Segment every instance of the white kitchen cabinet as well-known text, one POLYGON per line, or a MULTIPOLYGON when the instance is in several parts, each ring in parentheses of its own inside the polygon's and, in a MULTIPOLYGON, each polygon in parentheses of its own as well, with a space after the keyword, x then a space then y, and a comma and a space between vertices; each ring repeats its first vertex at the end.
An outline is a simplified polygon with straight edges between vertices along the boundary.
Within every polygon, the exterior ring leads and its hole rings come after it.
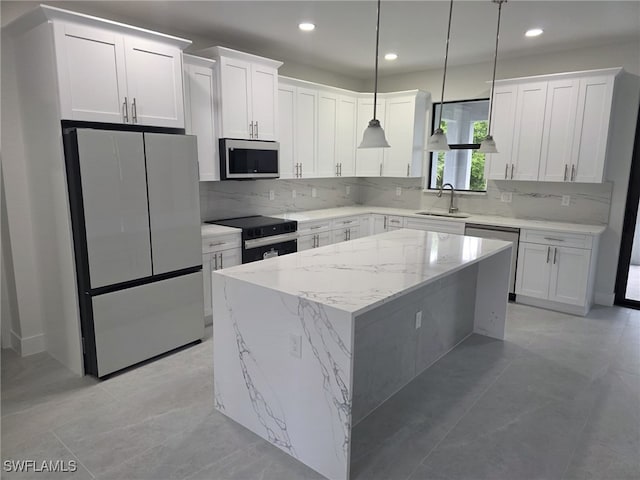
POLYGON ((356 175, 356 148, 358 140, 356 128, 357 120, 357 97, 343 94, 338 97, 337 127, 336 140, 336 159, 338 166, 338 176, 345 176, 350 177, 356 175))
POLYGON ((318 109, 318 91, 302 87, 297 87, 296 91, 295 120, 295 149, 298 168, 297 178, 316 177, 316 170, 317 134, 318 109))
MULTIPOLYGON (((81 15, 69 22, 70 15, 64 14, 65 20, 54 19, 53 24, 55 57, 60 97, 61 117, 64 119, 184 128, 184 116, 181 50, 189 45, 189 41, 157 35, 156 39, 144 38, 131 26, 131 34, 123 33, 122 25, 116 28, 106 22, 102 26, 94 17, 90 21, 81 15)), ((61 12, 45 11, 54 17, 61 12)))
POLYGON ((203 276, 205 323, 211 323, 212 307, 212 287, 211 276, 212 272, 219 269, 241 264, 242 263, 241 252, 241 234, 238 230, 238 233, 224 234, 203 237, 202 241, 203 259, 203 269, 202 267, 203 276))
POLYGON ((296 143, 295 138, 295 119, 296 89, 294 86, 279 82, 278 100, 279 126, 279 148, 280 178, 284 179, 297 177, 298 169, 295 152, 296 143))
POLYGON ((353 240, 362 236, 361 232, 360 227, 356 225, 356 226, 345 227, 332 231, 332 243, 340 243, 338 242, 353 240))
POLYGON ((519 85, 518 88, 511 163, 508 177, 512 180, 537 180, 541 154, 544 117, 547 88, 547 82, 536 82, 519 85))
POLYGON ((298 237, 297 248, 298 251, 302 251, 327 245, 333 243, 333 232, 329 231, 325 231, 323 232, 315 233, 298 237))
POLYGON ((338 124, 339 96, 335 93, 323 90, 319 90, 317 99, 318 103, 317 136, 317 162, 316 175, 319 177, 328 177, 339 176, 339 167, 337 158, 338 136, 338 124))
POLYGON ((197 53, 217 60, 217 92, 216 99, 219 110, 220 138, 264 140, 271 141, 278 140, 278 79, 277 70, 283 63, 222 47, 211 47, 197 53))
POLYGON ((390 215, 373 214, 372 217, 370 234, 376 234, 398 229, 403 228, 405 219, 402 216, 390 215))
POLYGON ((550 260, 552 253, 552 249, 551 245, 536 244, 521 242, 519 246, 517 271, 516 280, 516 293, 536 298, 544 299, 548 298, 551 267, 550 260))
POLYGON ((551 279, 549 287, 549 300, 568 304, 579 305, 584 305, 586 302, 587 288, 587 282, 589 275, 590 256, 591 252, 589 250, 566 247, 553 247, 551 279))
POLYGON ((494 92, 492 122, 492 134, 496 142, 497 153, 486 155, 485 170, 485 175, 487 179, 498 180, 504 180, 508 178, 512 157, 511 153, 513 144, 517 89, 517 85, 496 85, 494 92))
MULTIPOLYGON (((383 152, 385 148, 356 148, 356 166, 355 170, 356 176, 365 177, 373 177, 382 176, 383 152)), ((365 94, 357 100, 357 117, 356 140, 356 147, 361 143, 363 134, 373 116, 373 95, 365 94)), ((385 116, 385 100, 378 95, 377 104, 376 117, 381 123, 382 129, 386 131, 386 126, 384 122, 385 116)))
POLYGON ((188 55, 184 55, 185 119, 185 129, 187 134, 191 134, 197 137, 199 172, 200 181, 215 181, 220 180, 220 166, 217 141, 214 104, 214 74, 213 70, 214 64, 213 60, 188 55))

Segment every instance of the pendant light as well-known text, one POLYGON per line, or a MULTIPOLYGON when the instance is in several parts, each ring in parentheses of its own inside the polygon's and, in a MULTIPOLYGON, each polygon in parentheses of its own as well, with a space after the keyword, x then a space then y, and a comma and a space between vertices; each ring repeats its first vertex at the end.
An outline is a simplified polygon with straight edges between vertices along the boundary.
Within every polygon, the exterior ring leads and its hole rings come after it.
POLYGON ((450 149, 446 135, 442 130, 441 125, 443 110, 443 105, 446 76, 447 67, 451 25, 452 16, 453 0, 450 0, 450 5, 448 26, 446 43, 444 68, 440 107, 439 117, 436 130, 428 140, 427 145, 427 151, 449 151, 450 149))
POLYGON ((373 107, 373 119, 369 121, 368 127, 365 129, 362 141, 358 148, 379 148, 390 147, 385 137, 384 131, 381 126, 379 120, 376 119, 377 96, 378 74, 379 38, 380 12, 380 0, 378 0, 377 5, 376 43, 375 66, 374 100, 373 107))
POLYGON ((479 148, 477 151, 481 153, 498 153, 495 141, 491 133, 492 118, 493 112, 494 91, 495 83, 497 59, 499 35, 500 28, 501 10, 502 4, 508 0, 492 0, 492 2, 498 4, 498 16, 495 47, 494 64, 492 81, 489 114, 489 121, 487 135, 481 143, 479 148))

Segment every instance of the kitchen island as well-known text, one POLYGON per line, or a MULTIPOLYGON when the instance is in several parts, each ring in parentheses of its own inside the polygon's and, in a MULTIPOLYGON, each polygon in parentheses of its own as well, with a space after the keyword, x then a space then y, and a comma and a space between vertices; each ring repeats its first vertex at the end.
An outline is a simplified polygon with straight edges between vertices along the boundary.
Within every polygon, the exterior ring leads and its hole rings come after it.
POLYGON ((511 243, 450 234, 403 229, 213 272, 214 401, 218 410, 330 479, 349 478, 352 427, 473 332, 499 339, 504 337, 511 243))

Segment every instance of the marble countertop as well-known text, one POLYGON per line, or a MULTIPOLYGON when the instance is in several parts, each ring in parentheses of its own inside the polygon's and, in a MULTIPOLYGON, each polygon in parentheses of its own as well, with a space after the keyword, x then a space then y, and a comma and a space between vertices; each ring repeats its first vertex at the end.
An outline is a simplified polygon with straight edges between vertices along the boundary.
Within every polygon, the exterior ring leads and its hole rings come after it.
POLYGON ((324 305, 357 315, 376 307, 510 247, 512 243, 451 234, 401 229, 393 231, 312 249, 296 253, 232 267, 214 272, 214 274, 245 281, 270 289, 318 302, 324 305))
POLYGON ((201 224, 201 233, 202 237, 212 237, 220 235, 231 234, 236 233, 241 234, 241 229, 237 228, 229 227, 221 225, 207 224, 201 224))
MULTIPOLYGON (((508 217, 460 213, 470 216, 465 218, 453 217, 442 217, 421 215, 417 214, 420 209, 403 209, 362 205, 361 206, 342 207, 327 209, 288 213, 273 216, 302 222, 307 221, 314 221, 370 213, 388 215, 395 215, 433 220, 440 220, 463 223, 469 223, 510 227, 527 229, 596 235, 602 234, 606 229, 606 225, 594 225, 538 220, 523 219, 508 217)), ((428 210, 435 213, 446 213, 438 210, 428 210)))

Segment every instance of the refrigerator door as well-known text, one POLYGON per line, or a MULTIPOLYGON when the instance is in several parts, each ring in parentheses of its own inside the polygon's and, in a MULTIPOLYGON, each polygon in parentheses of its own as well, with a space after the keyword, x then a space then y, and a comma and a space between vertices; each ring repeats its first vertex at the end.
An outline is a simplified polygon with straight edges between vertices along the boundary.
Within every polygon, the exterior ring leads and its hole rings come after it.
POLYGON ((153 270, 154 275, 195 266, 202 264, 198 169, 197 156, 196 137, 192 136, 150 133, 144 133, 147 164, 147 175, 153 270))
POLYGON ((142 133, 86 129, 77 129, 77 137, 90 281, 91 287, 96 288, 152 275, 148 209, 143 138, 142 133))
POLYGON ((95 329, 95 341, 98 370, 97 375, 101 377, 202 338, 204 334, 202 272, 194 273, 104 294, 92 298, 92 305, 95 329))

